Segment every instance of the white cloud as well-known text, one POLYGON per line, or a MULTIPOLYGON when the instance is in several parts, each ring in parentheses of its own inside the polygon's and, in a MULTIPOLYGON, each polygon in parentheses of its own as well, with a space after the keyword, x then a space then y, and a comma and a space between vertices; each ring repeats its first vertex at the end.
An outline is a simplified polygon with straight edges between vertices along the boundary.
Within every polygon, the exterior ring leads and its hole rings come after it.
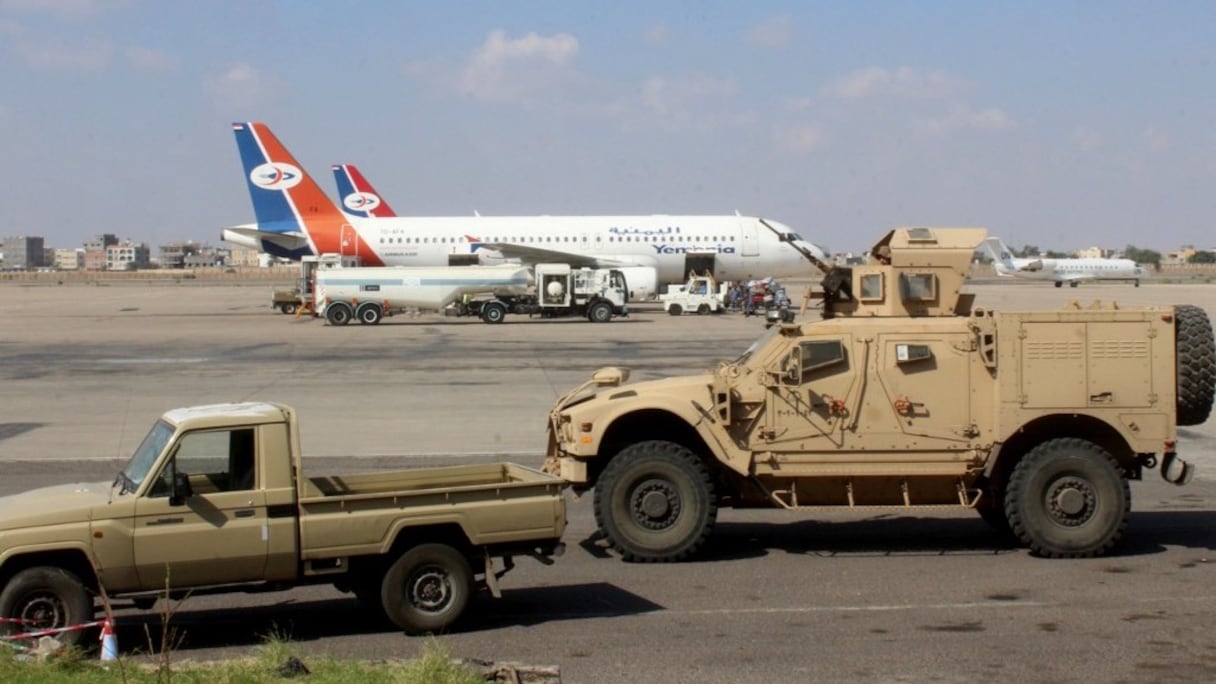
POLYGON ((792 17, 785 15, 771 18, 761 22, 750 29, 747 34, 747 42, 752 45, 769 48, 781 47, 787 44, 793 36, 794 24, 792 17))
POLYGON ((875 97, 891 97, 907 99, 929 99, 945 97, 956 94, 965 87, 965 83, 940 70, 924 69, 912 67, 901 67, 893 71, 874 66, 854 71, 827 85, 824 89, 825 94, 842 99, 851 100, 875 97))
POLYGON ((282 86, 278 80, 261 72, 249 64, 241 63, 231 67, 222 74, 206 77, 203 83, 203 89, 214 101, 217 106, 226 110, 247 110, 259 107, 277 98, 282 86))
POLYGON ((991 108, 979 111, 973 110, 966 107, 959 106, 943 117, 922 120, 919 125, 929 133, 940 134, 951 130, 964 129, 997 130, 1010 128, 1017 124, 1002 110, 997 108, 991 108))
POLYGON ((1150 127, 1141 132, 1141 138, 1150 150, 1159 152, 1169 149, 1172 145, 1172 138, 1168 133, 1154 127, 1150 127))
POLYGON ((656 25, 646 29, 643 35, 643 40, 646 44, 655 45, 665 44, 670 40, 671 35, 668 29, 663 25, 656 25))
POLYGON ((93 72, 104 70, 109 66, 113 51, 112 45, 108 39, 97 39, 74 42, 70 45, 58 39, 47 39, 35 40, 23 38, 13 45, 13 50, 21 59, 34 68, 57 71, 93 72))
POLYGON ((459 79, 459 92, 474 99, 491 102, 513 102, 519 104, 529 104, 533 98, 560 86, 575 75, 571 66, 578 54, 579 44, 575 37, 564 33, 546 37, 530 32, 521 38, 510 39, 503 30, 494 30, 487 37, 486 41, 473 52, 459 79))
POLYGON ((130 64, 138 70, 150 73, 165 74, 176 72, 178 68, 178 61, 168 54, 155 50, 138 46, 128 46, 125 51, 125 55, 130 64))

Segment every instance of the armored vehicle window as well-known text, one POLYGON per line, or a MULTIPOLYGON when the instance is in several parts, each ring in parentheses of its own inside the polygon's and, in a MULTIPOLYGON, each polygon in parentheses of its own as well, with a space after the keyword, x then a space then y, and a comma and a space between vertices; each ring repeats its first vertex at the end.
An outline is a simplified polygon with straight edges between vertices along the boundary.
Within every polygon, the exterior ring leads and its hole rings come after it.
POLYGON ((916 227, 907 229, 907 234, 909 242, 936 242, 936 240, 932 229, 923 227, 916 227))
POLYGON ((783 365, 782 384, 801 384, 807 382, 809 377, 814 371, 844 362, 845 356, 844 347, 840 340, 816 340, 800 344, 798 348, 793 350, 783 365))
POLYGON ((882 273, 874 273, 860 275, 860 299, 863 301, 882 301, 884 292, 882 273))
POLYGON ((912 301, 933 301, 936 297, 936 277, 932 274, 900 273, 902 295, 905 300, 912 301))

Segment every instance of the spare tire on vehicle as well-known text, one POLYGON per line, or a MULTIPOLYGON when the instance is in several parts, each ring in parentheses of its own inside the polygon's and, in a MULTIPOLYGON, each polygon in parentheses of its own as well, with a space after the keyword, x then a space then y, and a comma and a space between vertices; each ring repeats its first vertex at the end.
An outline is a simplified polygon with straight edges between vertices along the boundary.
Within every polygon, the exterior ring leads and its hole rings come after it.
POLYGON ((1205 422, 1210 414, 1216 389, 1216 344, 1211 323, 1203 308, 1191 305, 1177 305, 1175 310, 1176 376, 1177 388, 1176 423, 1181 426, 1197 425, 1205 422))

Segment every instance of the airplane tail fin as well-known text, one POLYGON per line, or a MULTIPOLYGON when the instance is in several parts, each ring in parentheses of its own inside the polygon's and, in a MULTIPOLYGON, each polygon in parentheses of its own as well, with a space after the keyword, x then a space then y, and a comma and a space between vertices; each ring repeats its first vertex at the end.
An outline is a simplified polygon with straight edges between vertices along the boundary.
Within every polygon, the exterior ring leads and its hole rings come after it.
POLYGON ((331 167, 338 188, 339 202, 342 211, 350 215, 362 218, 376 217, 381 218, 397 216, 388 204, 375 190, 354 164, 342 164, 331 167))
POLYGON ((365 265, 380 265, 378 257, 362 239, 343 214, 263 122, 239 122, 232 124, 240 154, 259 230, 269 232, 305 235, 315 254, 334 253, 360 257, 365 265))
POLYGON ((996 270, 999 275, 1013 275, 1017 270, 1012 253, 999 237, 989 237, 984 240, 985 246, 993 258, 996 270))

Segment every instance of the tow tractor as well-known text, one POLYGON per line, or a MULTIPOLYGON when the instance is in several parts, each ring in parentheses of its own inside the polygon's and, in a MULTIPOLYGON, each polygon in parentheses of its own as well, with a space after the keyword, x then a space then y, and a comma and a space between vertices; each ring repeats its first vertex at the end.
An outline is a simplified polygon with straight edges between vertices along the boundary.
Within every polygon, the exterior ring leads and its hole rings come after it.
POLYGON ((681 285, 670 285, 666 293, 659 295, 665 309, 671 316, 678 316, 684 313, 694 313, 701 315, 721 312, 723 308, 723 298, 715 278, 709 271, 702 275, 694 271, 689 274, 687 282, 681 285))

